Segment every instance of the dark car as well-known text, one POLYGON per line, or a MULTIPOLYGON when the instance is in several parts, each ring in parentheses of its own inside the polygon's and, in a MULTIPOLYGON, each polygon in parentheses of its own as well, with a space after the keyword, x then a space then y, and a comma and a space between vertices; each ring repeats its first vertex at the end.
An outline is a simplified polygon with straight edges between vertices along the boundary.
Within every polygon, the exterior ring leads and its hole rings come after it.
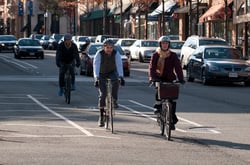
POLYGON ((14 49, 14 45, 16 44, 17 38, 13 35, 0 35, 0 52, 4 50, 13 51, 14 49))
POLYGON ((15 46, 14 47, 14 56, 15 58, 28 57, 32 57, 44 59, 44 50, 40 43, 38 39, 26 38, 20 38, 17 42, 15 46))
POLYGON ((189 62, 187 66, 187 75, 188 81, 192 82, 196 79, 200 79, 205 86, 211 83, 220 82, 245 82, 245 85, 248 86, 250 85, 250 65, 242 56, 240 52, 236 48, 228 46, 214 45, 210 45, 208 46, 202 46, 198 47, 190 57, 189 62))
MULTIPOLYGON (((80 56, 81 62, 80 70, 80 74, 83 75, 92 76, 93 74, 93 59, 97 51, 103 47, 103 44, 101 43, 92 43, 87 47, 86 51, 82 52, 80 56)), ((121 54, 123 65, 124 76, 130 76, 130 63, 127 57, 122 49, 119 45, 115 45, 115 49, 121 54)))
POLYGON ((58 45, 58 43, 60 40, 64 35, 62 34, 55 34, 55 33, 51 35, 48 42, 48 49, 52 50, 56 50, 58 45))

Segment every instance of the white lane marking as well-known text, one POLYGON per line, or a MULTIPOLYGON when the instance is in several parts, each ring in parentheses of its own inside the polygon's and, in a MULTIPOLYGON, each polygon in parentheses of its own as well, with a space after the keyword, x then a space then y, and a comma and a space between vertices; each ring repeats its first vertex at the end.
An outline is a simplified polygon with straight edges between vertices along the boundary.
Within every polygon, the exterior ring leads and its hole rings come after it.
POLYGON ((82 132, 88 136, 94 136, 94 135, 82 127, 72 121, 58 113, 52 110, 43 104, 35 98, 30 95, 27 95, 28 97, 40 106, 49 112, 58 117, 62 119, 66 122, 73 126, 74 127, 78 129, 82 132))
MULTIPOLYGON (((183 118, 178 116, 179 119, 192 125, 194 125, 198 127, 203 127, 203 125, 199 124, 189 120, 183 118)), ((129 100, 129 102, 131 102, 140 106, 153 110, 153 108, 149 106, 145 105, 133 100, 129 100)), ((138 114, 143 114, 141 113, 132 109, 128 107, 126 109, 130 110, 130 111, 138 114)), ((213 129, 208 129, 208 131, 218 134, 218 133, 222 133, 213 129)), ((144 113, 142 116, 149 116, 146 118, 148 118, 152 120, 156 121, 156 119, 151 117, 150 118, 149 115, 146 115, 144 113)), ((176 130, 182 132, 187 132, 187 131, 180 129, 177 128, 176 130)), ((124 108, 126 107, 125 105, 124 108)))
POLYGON ((35 69, 39 68, 36 66, 23 61, 21 61, 14 59, 9 60, 9 57, 5 55, 3 59, 2 57, 2 59, 9 63, 12 63, 19 66, 23 68, 28 68, 21 64, 24 64, 33 68, 35 69))

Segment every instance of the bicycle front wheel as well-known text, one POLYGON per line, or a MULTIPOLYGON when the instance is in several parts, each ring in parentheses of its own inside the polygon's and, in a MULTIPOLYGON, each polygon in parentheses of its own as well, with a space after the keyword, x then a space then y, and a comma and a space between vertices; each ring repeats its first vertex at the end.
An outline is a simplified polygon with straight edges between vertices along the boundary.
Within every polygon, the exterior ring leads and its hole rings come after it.
POLYGON ((166 120, 166 104, 164 103, 163 102, 162 107, 160 113, 160 124, 159 122, 160 126, 161 134, 163 136, 165 132, 166 120))
POLYGON ((167 102, 166 105, 166 134, 167 140, 170 140, 171 138, 171 130, 172 116, 172 104, 169 102, 167 102))
POLYGON ((68 104, 70 104, 71 98, 71 81, 70 77, 67 77, 70 75, 66 75, 68 76, 65 76, 65 90, 64 88, 65 102, 68 104))

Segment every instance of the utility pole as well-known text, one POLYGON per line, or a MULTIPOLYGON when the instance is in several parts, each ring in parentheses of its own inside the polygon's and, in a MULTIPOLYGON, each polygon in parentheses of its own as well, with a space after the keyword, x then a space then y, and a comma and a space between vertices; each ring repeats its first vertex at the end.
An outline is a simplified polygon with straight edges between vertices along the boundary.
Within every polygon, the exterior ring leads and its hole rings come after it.
POLYGON ((164 0, 162 0, 162 15, 161 20, 162 18, 161 22, 162 20, 162 28, 161 26, 162 31, 161 34, 162 36, 165 35, 165 13, 164 9, 165 11, 164 6, 165 8, 164 4, 164 0))
POLYGON ((122 0, 120 0, 120 36, 122 39, 123 35, 123 15, 122 17, 123 4, 122 0))

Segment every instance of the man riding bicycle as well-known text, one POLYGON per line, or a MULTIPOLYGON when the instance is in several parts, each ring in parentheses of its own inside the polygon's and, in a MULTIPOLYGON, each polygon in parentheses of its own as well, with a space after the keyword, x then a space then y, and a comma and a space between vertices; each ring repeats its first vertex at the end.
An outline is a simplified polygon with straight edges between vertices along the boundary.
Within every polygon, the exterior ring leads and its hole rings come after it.
POLYGON ((80 60, 78 50, 76 44, 75 44, 71 41, 72 37, 72 35, 68 33, 64 35, 64 41, 60 43, 57 49, 56 54, 56 64, 58 68, 59 66, 59 88, 58 95, 61 96, 63 95, 63 87, 65 86, 64 77, 65 74, 68 68, 67 68, 66 64, 71 64, 69 70, 70 68, 70 73, 72 78, 71 81, 72 79, 71 85, 72 83, 71 89, 74 90, 76 89, 75 82, 75 76, 74 67, 75 63, 77 68, 78 67, 80 66, 80 60))
POLYGON ((100 111, 100 116, 98 121, 98 125, 101 127, 105 126, 104 125, 104 107, 106 106, 106 102, 107 91, 106 82, 108 78, 111 79, 112 83, 112 96, 114 100, 114 108, 117 108, 118 106, 117 102, 118 96, 119 81, 122 86, 123 86, 125 82, 123 78, 123 67, 121 56, 118 51, 117 52, 114 48, 114 42, 110 39, 106 39, 103 43, 103 49, 97 52, 94 58, 93 63, 93 73, 95 81, 95 82, 94 86, 99 88, 99 103, 98 103, 100 111))
MULTIPOLYGON (((149 66, 149 78, 150 82, 159 82, 157 81, 166 82, 173 82, 178 77, 179 82, 183 84, 185 83, 183 73, 181 66, 180 61, 177 55, 169 49, 170 45, 170 38, 167 36, 163 36, 158 39, 159 44, 159 48, 157 48, 156 52, 152 55, 149 66)), ((158 95, 158 90, 156 90, 155 99, 156 101, 154 107, 155 108, 154 113, 156 114, 160 112, 162 106, 161 105, 161 100, 159 100, 158 95)), ((174 124, 175 125, 178 121, 178 119, 175 113, 176 113, 176 102, 173 101, 172 104, 173 105, 172 109, 173 122, 171 126, 174 131, 175 128, 174 124)))

